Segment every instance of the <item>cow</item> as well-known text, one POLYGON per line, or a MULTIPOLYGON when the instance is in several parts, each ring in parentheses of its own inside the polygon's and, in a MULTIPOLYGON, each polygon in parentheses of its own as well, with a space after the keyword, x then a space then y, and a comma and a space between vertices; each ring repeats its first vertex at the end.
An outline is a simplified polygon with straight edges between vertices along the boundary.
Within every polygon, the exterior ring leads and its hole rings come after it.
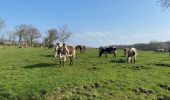
POLYGON ((127 53, 129 49, 130 48, 124 48, 124 55, 126 58, 127 53))
POLYGON ((101 57, 103 53, 105 53, 105 57, 107 57, 107 54, 113 54, 113 58, 116 58, 116 47, 108 46, 109 47, 105 46, 107 47, 99 47, 99 57, 101 57))
POLYGON ((161 52, 164 53, 165 51, 165 49, 157 49, 156 48, 155 53, 161 52))
POLYGON ((84 54, 86 49, 86 47, 82 45, 78 45, 77 44, 76 49, 79 49, 80 50, 80 54, 84 54))
POLYGON ((60 63, 60 67, 63 62, 63 68, 64 66, 64 62, 66 61, 66 57, 69 57, 70 59, 70 65, 73 65, 73 60, 74 62, 76 52, 75 47, 76 46, 70 45, 69 45, 57 43, 56 47, 55 48, 55 57, 59 57, 60 63))
POLYGON ((131 62, 129 63, 135 63, 137 54, 137 52, 136 48, 133 47, 127 51, 126 55, 126 59, 127 63, 131 62))

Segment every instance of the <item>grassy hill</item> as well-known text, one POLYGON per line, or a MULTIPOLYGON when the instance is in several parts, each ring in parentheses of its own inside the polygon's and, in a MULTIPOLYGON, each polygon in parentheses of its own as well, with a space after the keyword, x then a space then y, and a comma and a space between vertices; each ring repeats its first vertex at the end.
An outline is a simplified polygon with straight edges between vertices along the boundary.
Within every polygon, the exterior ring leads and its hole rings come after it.
POLYGON ((5 49, 0 49, 0 99, 25 100, 29 100, 46 99, 50 100, 61 99, 65 100, 70 99, 76 100, 87 99, 92 100, 97 99, 110 100, 108 99, 123 100, 148 100, 155 99, 170 100, 170 58, 168 58, 168 54, 156 54, 153 52, 149 52, 140 51, 138 55, 136 64, 130 64, 124 63, 123 51, 118 51, 117 58, 113 59, 111 54, 107 57, 98 58, 98 49, 88 49, 86 55, 81 55, 77 52, 75 64, 73 66, 69 66, 68 58, 65 67, 59 67, 59 62, 54 58, 53 53, 53 49, 39 48, 7 48, 5 49))

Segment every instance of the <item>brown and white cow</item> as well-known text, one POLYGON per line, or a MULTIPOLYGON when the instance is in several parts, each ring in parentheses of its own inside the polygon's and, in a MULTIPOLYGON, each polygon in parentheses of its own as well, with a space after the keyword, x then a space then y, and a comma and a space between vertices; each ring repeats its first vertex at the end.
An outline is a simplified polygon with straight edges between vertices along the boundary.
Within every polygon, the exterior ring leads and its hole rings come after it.
POLYGON ((64 62, 65 62, 67 57, 71 58, 70 59, 70 65, 74 65, 73 64, 75 57, 76 52, 75 47, 76 46, 63 44, 58 43, 55 48, 55 57, 59 57, 60 62, 60 66, 63 62, 63 68, 64 66, 64 62))

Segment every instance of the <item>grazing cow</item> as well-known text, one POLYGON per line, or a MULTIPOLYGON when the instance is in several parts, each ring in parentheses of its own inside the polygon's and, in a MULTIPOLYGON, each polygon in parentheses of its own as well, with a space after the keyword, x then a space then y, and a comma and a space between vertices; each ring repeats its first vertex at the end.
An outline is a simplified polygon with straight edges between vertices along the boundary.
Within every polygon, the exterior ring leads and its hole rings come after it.
POLYGON ((130 48, 124 48, 124 55, 126 58, 127 53, 129 49, 130 48))
POLYGON ((127 51, 126 58, 126 60, 129 64, 129 62, 134 63, 135 63, 136 58, 137 54, 137 52, 136 48, 133 48, 133 47, 127 51))
POLYGON ((164 53, 165 51, 165 49, 157 49, 156 48, 155 53, 161 52, 164 53))
POLYGON ((86 47, 82 45, 78 45, 77 44, 76 49, 79 49, 80 50, 80 54, 84 54, 86 49, 86 47))
POLYGON ((63 68, 64 66, 64 62, 66 61, 66 57, 69 57, 70 59, 70 65, 73 65, 73 62, 75 58, 75 52, 76 54, 75 46, 63 44, 58 43, 55 48, 55 57, 57 57, 58 55, 60 62, 60 66, 62 62, 63 64, 63 68))
POLYGON ((108 46, 110 47, 99 47, 99 57, 101 57, 103 53, 105 53, 105 57, 107 57, 107 54, 113 54, 113 58, 116 58, 116 47, 108 46))

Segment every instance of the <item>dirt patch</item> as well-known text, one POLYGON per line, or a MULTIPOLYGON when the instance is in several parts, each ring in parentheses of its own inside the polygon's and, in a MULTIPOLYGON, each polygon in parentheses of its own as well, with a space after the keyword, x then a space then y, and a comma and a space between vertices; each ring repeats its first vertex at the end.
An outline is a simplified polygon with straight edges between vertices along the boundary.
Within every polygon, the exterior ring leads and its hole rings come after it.
POLYGON ((145 69, 151 69, 152 67, 141 65, 135 65, 131 68, 134 70, 138 70, 145 69))
POLYGON ((159 84, 159 87, 164 88, 162 89, 170 91, 170 86, 162 84, 159 84))
POLYGON ((90 68, 87 69, 89 70, 91 70, 89 71, 100 69, 94 66, 90 68))
POLYGON ((140 87, 136 89, 134 89, 134 92, 137 94, 143 93, 146 94, 153 94, 155 93, 151 90, 148 90, 144 88, 140 87))
POLYGON ((103 85, 101 83, 97 82, 93 84, 91 84, 92 89, 93 88, 101 88, 103 85))
POLYGON ((170 97, 166 95, 161 95, 163 96, 159 96, 158 95, 157 100, 170 100, 170 97))
MULTIPOLYGON (((115 82, 114 80, 108 79, 109 80, 98 81, 100 82, 88 83, 84 84, 80 86, 72 86, 74 85, 68 86, 61 88, 56 89, 56 90, 52 95, 52 96, 47 97, 49 98, 53 98, 51 97, 53 96, 54 100, 56 99, 54 98, 56 98, 60 100, 82 100, 83 96, 84 97, 90 100, 94 100, 102 98, 99 94, 101 93, 97 91, 99 90, 97 89, 100 89, 106 86, 107 85, 111 84, 115 82)), ((114 93, 113 92, 109 92, 108 96, 114 96, 114 93)), ((41 92, 44 93, 44 91, 41 92)))

